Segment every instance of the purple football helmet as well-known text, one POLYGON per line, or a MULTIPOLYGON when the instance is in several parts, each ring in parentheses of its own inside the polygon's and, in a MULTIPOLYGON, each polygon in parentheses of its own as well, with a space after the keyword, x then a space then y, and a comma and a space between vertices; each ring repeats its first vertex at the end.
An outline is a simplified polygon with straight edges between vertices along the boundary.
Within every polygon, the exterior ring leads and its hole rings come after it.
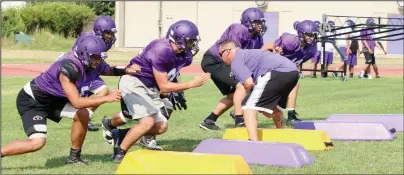
POLYGON ((333 21, 328 21, 327 24, 330 28, 330 29, 334 29, 335 27, 335 22, 333 21))
POLYGON ((106 43, 110 45, 114 44, 114 43, 116 40, 115 33, 117 32, 116 25, 113 19, 107 16, 100 16, 94 21, 93 30, 96 36, 101 37, 104 41, 106 43), (107 33, 112 35, 112 38, 104 38, 104 34, 106 34, 107 33))
POLYGON ((193 56, 194 56, 198 53, 199 49, 199 43, 201 40, 199 35, 199 31, 196 25, 190 21, 186 20, 180 20, 170 26, 168 31, 166 37, 176 44, 179 48, 181 52, 184 52, 193 51, 193 56))
POLYGON ((301 22, 297 25, 297 31, 299 38, 300 38, 308 44, 316 43, 316 39, 318 34, 318 25, 316 25, 313 21, 309 20, 305 20, 301 22), (306 36, 310 36, 313 37, 313 41, 312 42, 308 42, 306 39, 306 36))
POLYGON ((317 21, 314 21, 314 23, 318 26, 320 26, 321 22, 317 21))
POLYGON ((295 21, 293 24, 293 28, 296 30, 297 30, 297 26, 300 22, 299 21, 295 21))
POLYGON ((351 26, 355 25, 355 22, 352 20, 346 20, 346 25, 351 26))
POLYGON ((366 21, 367 26, 368 25, 372 25, 375 24, 375 20, 372 18, 368 18, 366 21))
MULTIPOLYGON (((366 21, 367 26, 370 27, 377 25, 376 24, 375 20, 372 18, 368 18, 366 21)), ((368 29, 371 30, 375 30, 373 29, 368 29)))
POLYGON ((248 8, 242 13, 241 20, 241 24, 248 28, 249 32, 258 34, 259 35, 264 35, 267 29, 266 25, 265 24, 265 19, 264 15, 260 9, 256 8, 248 8), (259 31, 256 31, 256 27, 257 23, 258 25, 260 24, 261 28, 259 28, 259 31))
POLYGON ((106 55, 106 45, 104 41, 100 38, 96 36, 92 35, 88 35, 79 39, 77 43, 76 50, 75 52, 77 56, 87 71, 95 69, 97 67, 92 67, 92 62, 90 56, 95 56, 100 57, 100 64, 102 63, 107 56, 106 55))
POLYGON ((350 20, 346 20, 345 24, 346 26, 350 26, 353 31, 355 27, 354 25, 355 25, 354 21, 349 19, 350 20))

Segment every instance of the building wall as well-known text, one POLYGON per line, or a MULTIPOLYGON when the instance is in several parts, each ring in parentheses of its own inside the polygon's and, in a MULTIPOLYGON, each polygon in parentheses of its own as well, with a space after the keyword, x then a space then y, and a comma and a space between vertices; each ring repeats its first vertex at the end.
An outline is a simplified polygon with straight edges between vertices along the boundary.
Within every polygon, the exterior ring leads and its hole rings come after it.
POLYGON ((17 7, 22 7, 26 5, 26 2, 24 1, 1 1, 1 9, 4 10, 8 8, 17 7))
MULTIPOLYGON (((117 47, 145 47, 151 40, 165 36, 168 27, 174 22, 183 19, 189 20, 193 22, 198 26, 202 40, 200 44, 201 50, 205 50, 211 46, 220 36, 225 29, 232 23, 239 23, 242 11, 249 7, 256 7, 255 1, 162 1, 161 28, 159 28, 159 20, 160 14, 159 5, 160 1, 117 1, 116 17, 117 23, 125 23, 123 24, 118 24, 119 37, 118 36, 117 47), (123 9, 125 13, 120 12, 123 9), (158 31, 161 30, 161 35, 158 31), (125 40, 123 42, 118 40, 125 40)), ((334 1, 268 1, 268 6, 262 10, 278 14, 277 24, 267 23, 268 28, 272 28, 270 31, 278 33, 272 33, 270 37, 278 36, 284 32, 295 32, 292 26, 293 22, 307 19, 322 21, 322 16, 325 12, 329 15, 364 16, 374 16, 387 17, 392 14, 401 14, 396 1, 374 1, 370 2, 360 1, 342 1, 340 2, 334 1)), ((388 47, 387 42, 382 42, 387 49, 388 47)))

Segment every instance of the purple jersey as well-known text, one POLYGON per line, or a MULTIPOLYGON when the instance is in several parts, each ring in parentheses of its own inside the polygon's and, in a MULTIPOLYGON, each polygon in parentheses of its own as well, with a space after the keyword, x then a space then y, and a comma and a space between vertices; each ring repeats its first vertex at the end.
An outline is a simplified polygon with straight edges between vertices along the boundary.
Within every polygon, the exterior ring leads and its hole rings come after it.
POLYGON ((234 58, 231 64, 231 71, 234 76, 243 84, 250 76, 254 79, 254 82, 256 82, 258 77, 259 76, 271 71, 288 72, 297 71, 296 65, 285 57, 274 53, 259 49, 255 49, 247 50, 238 49, 235 54, 234 58))
MULTIPOLYGON (((77 57, 73 52, 68 52, 62 56, 51 65, 46 71, 42 73, 34 79, 35 82, 41 90, 42 91, 51 95, 58 97, 66 97, 66 96, 60 82, 59 77, 61 70, 60 71, 62 61, 67 59, 71 61, 72 62, 74 67, 81 73, 81 81, 86 79, 84 67, 77 57)), ((81 89, 81 87, 77 85, 76 85, 78 89, 81 89)))
POLYGON ((264 45, 263 38, 262 36, 256 35, 255 37, 254 35, 251 39, 250 41, 249 39, 248 46, 247 44, 246 49, 261 49, 263 46, 264 45))
POLYGON ((218 60, 222 60, 220 59, 219 50, 219 43, 220 43, 226 40, 233 40, 236 44, 239 47, 243 49, 259 49, 263 46, 259 43, 260 41, 261 40, 257 37, 256 39, 252 39, 247 27, 246 27, 241 24, 232 24, 225 30, 220 39, 216 41, 216 43, 209 48, 209 50, 213 56, 215 56, 218 60), (254 47, 258 47, 259 48, 254 48, 254 47))
POLYGON ((77 85, 81 87, 81 86, 88 85, 86 86, 90 85, 89 89, 93 88, 91 86, 91 82, 95 80, 101 75, 105 74, 110 71, 110 65, 108 63, 102 62, 97 68, 89 72, 86 72, 86 78, 84 79, 79 80, 77 83, 77 85))
MULTIPOLYGON (((363 36, 361 35, 369 34, 373 34, 375 33, 374 30, 368 30, 364 29, 366 30, 362 30, 360 33, 362 39, 373 39, 371 40, 366 40, 370 48, 370 50, 371 48, 373 52, 374 51, 376 44, 375 39, 374 41, 372 35, 363 36)), ((364 43, 364 40, 362 40, 362 44, 363 48, 367 48, 366 47, 364 43)))
MULTIPOLYGON (((80 35, 76 40, 75 44, 73 45, 72 49, 74 52, 76 48, 75 47, 77 46, 77 42, 79 39, 80 38, 84 36, 90 35, 94 35, 96 34, 92 31, 90 32, 84 32, 80 34, 80 35)), ((106 52, 112 48, 112 43, 104 43, 106 44, 106 48, 105 52, 106 52)))
POLYGON ((275 46, 276 46, 280 47, 283 51, 283 56, 287 58, 293 62, 298 66, 303 63, 314 57, 317 52, 317 46, 316 44, 306 45, 303 49, 301 46, 301 41, 298 36, 293 34, 287 33, 283 33, 280 37, 280 38, 275 41, 275 46))
POLYGON ((142 52, 131 60, 129 66, 133 64, 138 64, 141 68, 141 72, 131 75, 136 77, 146 86, 150 88, 157 87, 158 89, 158 86, 153 73, 153 68, 160 72, 164 72, 168 73, 168 78, 171 79, 178 74, 180 69, 187 66, 191 64, 193 59, 192 52, 190 51, 186 53, 176 54, 175 53, 171 45, 171 40, 164 38, 154 40, 145 47, 142 52))
MULTIPOLYGON (((108 63, 104 62, 102 62, 97 68, 92 71, 87 73, 87 77, 85 82, 83 79, 77 82, 80 85, 82 85, 86 83, 88 84, 92 84, 89 82, 94 80, 101 75, 105 74, 105 73, 109 72, 110 68, 110 66, 108 63)), ((83 32, 76 40, 76 41, 73 47, 72 46, 72 51, 74 51, 76 50, 77 42, 79 39, 79 38, 90 35, 95 35, 95 33, 93 32, 83 32)), ((111 44, 107 44, 106 42, 107 50, 104 52, 107 52, 112 46, 111 44)))

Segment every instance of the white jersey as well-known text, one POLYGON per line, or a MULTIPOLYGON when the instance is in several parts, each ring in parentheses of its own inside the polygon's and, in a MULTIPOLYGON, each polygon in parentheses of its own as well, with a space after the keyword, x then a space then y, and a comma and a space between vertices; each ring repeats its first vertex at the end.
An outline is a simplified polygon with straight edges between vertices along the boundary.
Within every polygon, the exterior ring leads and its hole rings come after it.
MULTIPOLYGON (((325 45, 325 51, 328 52, 334 52, 334 47, 332 43, 326 42, 325 45)), ((322 52, 323 50, 322 46, 322 42, 318 42, 317 45, 318 51, 322 52)), ((335 34, 332 32, 327 32, 326 31, 325 36, 329 36, 335 34)), ((334 38, 336 37, 331 37, 331 39, 334 38)), ((320 35, 319 37, 321 37, 320 35)))
MULTIPOLYGON (((325 51, 330 52, 334 52, 334 47, 332 43, 326 42, 325 45, 325 51)), ((334 35, 334 32, 326 32, 325 35, 327 36, 334 35)), ((331 37, 331 39, 334 38, 336 37, 331 37)))
MULTIPOLYGON (((346 47, 346 40, 338 40, 338 47, 346 47)), ((348 28, 341 30, 340 33, 350 32, 353 31, 351 28, 348 28)), ((350 33, 350 37, 360 36, 360 32, 353 32, 355 33, 350 33)), ((345 39, 345 35, 341 35, 343 36, 338 36, 339 38, 344 37, 345 39)), ((361 39, 359 38, 354 38, 357 39, 361 39)), ((351 42, 350 40, 349 42, 351 42)))

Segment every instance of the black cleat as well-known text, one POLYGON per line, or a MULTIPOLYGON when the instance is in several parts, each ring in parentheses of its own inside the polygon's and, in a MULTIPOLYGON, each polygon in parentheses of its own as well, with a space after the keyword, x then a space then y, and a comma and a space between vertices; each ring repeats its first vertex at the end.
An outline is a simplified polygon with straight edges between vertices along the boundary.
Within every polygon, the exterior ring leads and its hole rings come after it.
POLYGON ((91 121, 89 121, 88 126, 88 131, 97 131, 100 129, 98 127, 94 125, 91 121))
POLYGON ((235 119, 235 128, 240 127, 245 127, 244 118, 242 117, 238 117, 236 118, 235 119))
POLYGON ((67 159, 66 164, 72 164, 83 165, 87 165, 89 164, 85 161, 81 159, 81 150, 71 150, 71 152, 68 158, 67 159))
POLYGON ((245 127, 245 123, 243 122, 238 122, 240 123, 235 123, 235 128, 240 127, 245 127))
POLYGON ((199 127, 203 129, 210 130, 220 130, 220 129, 217 125, 216 126, 214 121, 209 119, 206 119, 200 123, 199 127))
POLYGON ((296 122, 303 121, 300 119, 296 117, 299 116, 297 112, 294 110, 292 111, 288 111, 288 117, 287 122, 286 122, 288 126, 294 126, 296 122))
POLYGON ((108 126, 108 122, 109 118, 108 120, 104 115, 104 117, 101 122, 102 126, 102 131, 103 137, 106 143, 112 145, 113 140, 112 135, 112 129, 116 129, 114 128, 109 128, 108 126))

